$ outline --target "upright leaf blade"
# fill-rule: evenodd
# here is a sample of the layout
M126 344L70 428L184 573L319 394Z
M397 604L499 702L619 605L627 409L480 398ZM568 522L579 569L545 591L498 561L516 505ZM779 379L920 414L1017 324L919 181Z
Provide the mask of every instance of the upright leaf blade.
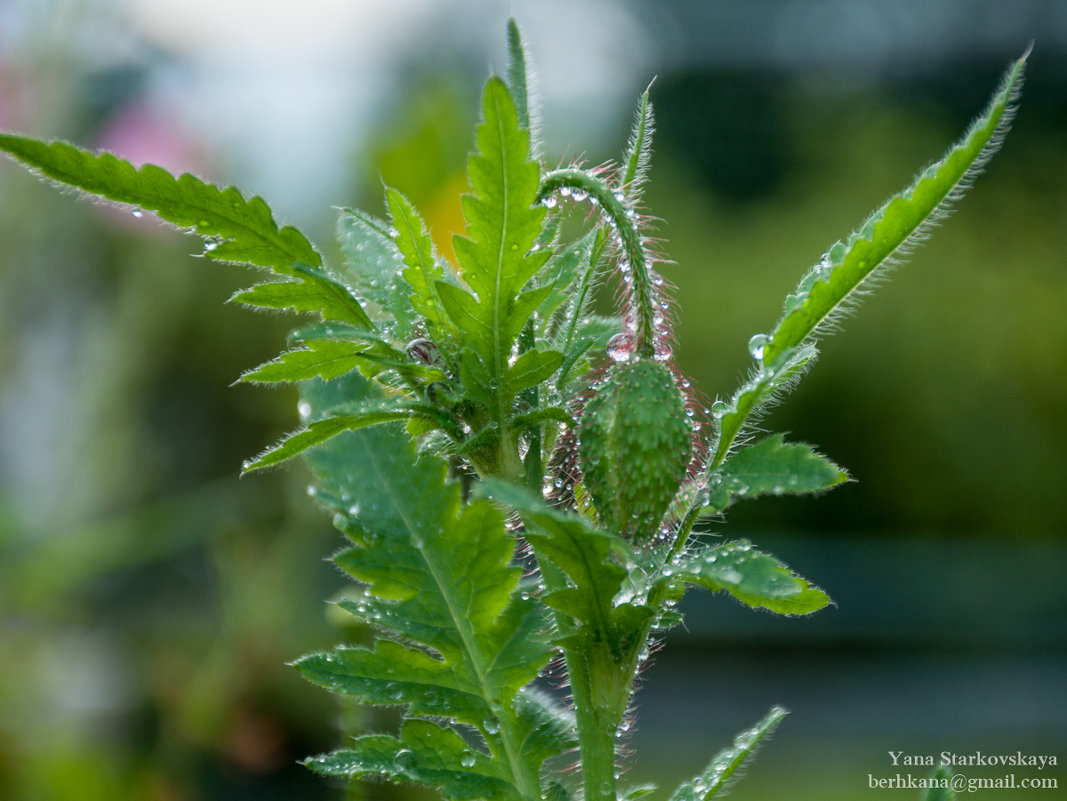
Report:
M404 265L403 276L410 290L410 302L431 328L431 333L451 336L454 331L441 303L436 284L445 279L445 272L433 255L432 241L422 219L408 199L392 188L386 190L386 199L392 221L396 231L396 245L401 253Z
M864 223L844 244L838 243L806 277L787 300L786 311L764 349L763 362L773 366L782 354L808 340L816 337L859 297L865 287L919 244L931 226L948 214L952 204L962 196L1000 145L1015 115L1015 106L1021 87L1028 50L1008 70L982 115L974 121L962 139L937 162L922 172L907 189L891 198Z
M529 159L529 132L520 126L518 112L505 84L498 78L489 79L483 97L483 120L477 130L478 152L470 157L468 167L473 194L463 197L463 211L468 224L466 237L456 237L454 244L467 283L474 292L473 298L457 289L448 293L440 283L442 301L468 346L481 357L487 370L487 379L493 390L504 378L515 340L528 318L548 293L521 295L523 288L548 257L547 252L531 252L542 226L545 211L537 202L539 164ZM497 409L494 416L502 423L507 410Z
M707 801L724 795L734 781L738 778L740 769L751 760L760 744L771 735L788 713L782 707L774 706L767 715L752 728L737 735L732 745L719 753L697 777L682 784L671 797L670 801Z

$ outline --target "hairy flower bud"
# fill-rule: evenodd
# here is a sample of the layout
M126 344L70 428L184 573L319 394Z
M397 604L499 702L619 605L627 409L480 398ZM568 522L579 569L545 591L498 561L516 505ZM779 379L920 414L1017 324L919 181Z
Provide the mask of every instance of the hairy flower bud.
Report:
M685 399L667 365L648 360L614 364L585 407L578 428L580 462L585 486L596 508L601 522L635 540L648 540L658 526L686 474L691 454L691 431L685 411Z

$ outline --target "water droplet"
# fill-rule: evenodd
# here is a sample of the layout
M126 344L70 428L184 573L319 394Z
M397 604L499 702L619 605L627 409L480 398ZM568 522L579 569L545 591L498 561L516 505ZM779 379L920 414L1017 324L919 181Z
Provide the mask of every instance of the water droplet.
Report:
M394 766L398 772L404 773L415 768L416 764L416 758L414 752L409 749L401 749L396 754L394 758Z
M605 780L600 786L599 790L602 797L609 797L612 795L612 791L610 783Z
M572 191L572 199L576 202L582 202L586 200L589 194L584 190L579 188L574 188Z
M205 252L211 252L218 248L221 242L213 240L205 242L204 247Z
M483 729L488 734L497 734L500 730L500 724L499 720L493 717L490 717L483 721Z
M474 766L476 759L474 752L470 750L465 750L460 757L460 764L464 767L470 768Z
M653 359L658 362L666 362L670 360L672 356L672 351L670 347L661 343L654 348Z
M132 216L139 219L143 217L144 213L142 209L136 208L131 211Z
M309 402L305 400L300 400L297 407L298 414L302 420L308 419L312 413L312 408Z
M306 492L309 497L313 498L317 496L318 490L317 486L313 485L308 485Z
M748 343L748 348L751 355L755 360L762 362L766 347L773 341L770 335L758 333L751 337Z
M614 361L620 363L629 362L632 356L631 342L628 336L620 333L615 335L608 341L606 349L607 355Z
M556 207L557 201L555 197L551 195L547 195L542 201L542 205L547 208L551 209Z
M558 191L561 196L566 198L571 196L572 192L571 187L567 186L561 186Z

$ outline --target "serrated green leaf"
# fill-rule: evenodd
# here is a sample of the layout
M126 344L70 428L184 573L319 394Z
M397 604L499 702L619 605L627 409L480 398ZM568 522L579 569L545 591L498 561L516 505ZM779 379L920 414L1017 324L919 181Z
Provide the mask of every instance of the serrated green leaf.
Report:
M746 540L742 539L692 553L672 565L656 583L660 585L687 583L703 587L713 592L725 591L750 607L761 608L783 615L799 615L812 613L831 603L829 597L821 590L793 573L775 558L756 549Z
M526 52L517 22L512 18L508 20L507 31L507 46L508 52L507 83L511 96L514 100L520 127L532 130L531 111L529 104L529 96L528 85L530 80Z
M718 420L716 437L712 449L712 456L708 463L709 478L713 471L727 459L735 442L744 429L776 403L785 392L789 391L814 362L817 355L815 346L808 344L780 357L778 367L758 370L736 392L720 411L718 402L712 410Z
M486 480L485 487L495 501L506 504L518 511L527 527L525 538L539 555L549 560L570 579L570 585L547 594L542 600L545 605L570 617L582 624L587 634L619 653L654 612L648 607L615 601L628 571L612 559L615 552L628 550L628 546L618 537L595 529L591 521L553 509L515 486L496 480Z
M453 336L454 330L441 302L436 284L445 279L445 272L434 256L431 238L424 222L408 199L396 190L387 188L386 199L393 225L397 232L395 242L404 263L403 275L409 291L409 302L428 324L431 334Z
M204 254L216 260L239 262L269 268L282 274L292 274L292 264L299 263L319 267L322 259L304 236L292 226L278 227L267 204L259 196L246 199L235 187L219 188L186 173L176 178L164 169L150 164L137 168L125 160L106 152L95 154L61 141L46 142L10 134L0 134L0 149L46 177L90 194L155 212L164 220L213 240Z
M471 801L482 798L494 801L518 801L521 797L514 786L500 770L499 763L478 750L471 747L454 731L424 720L410 719L404 723L399 738L383 735L366 735L355 739L353 747L306 760L305 765L314 772L327 775L355 778L368 775L386 777L395 781L415 783L438 790L445 798L455 801Z
M651 159L652 137L654 130L654 118L648 90L646 90L639 99L635 115L634 123L623 159L624 168L620 183L632 205L640 200L644 185L647 181L648 171Z
M363 703L407 706L411 714L448 718L471 725L479 725L491 714L488 705L480 694L471 691L469 676L462 676L427 653L387 640L378 640L373 650L354 647L340 647L331 651L309 654L293 663L305 678L338 694L352 697ZM359 601L346 601L343 606L361 616Z
M567 348L564 360L560 367L556 384L558 389L562 391L582 376L586 374L598 356L602 358L609 339L621 330L621 321L614 318L590 317L579 322ZM589 358L585 358L587 353L591 354Z
M574 242L561 252L553 254L536 278L542 286L551 286L551 290L537 309L538 314L547 321L565 301L572 300L574 295L572 286L577 276L587 274L589 267L589 261L595 236L595 231Z
M782 707L774 706L765 717L752 728L737 735L732 745L719 753L697 777L682 784L671 797L670 801L710 801L716 797L723 796L740 774L742 767L752 759L759 745L769 737L788 713Z
M526 735L522 741L521 750L527 760L539 765L550 757L558 755L578 745L573 711L563 707L547 694L532 688L528 688L518 695L516 707L519 719L524 723Z
M750 499L764 495L806 494L824 491L848 480L848 474L809 446L801 443L785 444L783 434L776 434L738 451L713 475L709 488L708 508L711 512L721 512L736 498Z
M377 429L347 432L310 453L308 460L323 482L317 498L335 512L335 522L354 544L334 557L336 564L365 586L365 592L342 606L388 636L415 644L430 657L412 653L400 664L392 686L381 683L386 664L377 657L345 652L347 677L326 676L326 681L357 682L349 686L359 693L388 694L390 702L428 711L436 703L438 715L476 726L514 785L535 792L537 767L517 759L523 742L532 735L515 705L517 694L551 658L544 607L520 587L521 568L513 562L515 543L505 528L503 514L484 498L463 506L458 483L447 480L447 463L427 454L417 454L413 443L388 424ZM336 393L313 399L317 408L338 400ZM481 699L487 711L481 718L475 699ZM448 695L456 708L451 712L443 706ZM326 669L321 657L314 662L316 671Z
M537 202L539 165L530 159L530 133L520 125L517 109L503 81L494 77L487 82L483 98L483 119L476 130L477 152L468 159L468 172L473 193L463 197L463 211L467 223L466 236L456 236L454 244L464 279L474 294L438 281L437 285L442 304L470 350L478 355L487 372L483 393L492 397L503 386L514 344L525 323L551 291L551 286L523 291L526 284L543 265L550 254L532 249L542 229L545 211ZM510 400L500 394L488 405L495 421L503 427L510 412Z
M310 423L307 427L288 434L278 443L243 465L242 474L278 465L302 453L307 449L331 439L341 433L383 423L404 420L419 414L423 407L419 405L390 403L383 405L369 404L345 414L339 414Z
M526 388L536 386L550 378L563 361L563 355L553 350L538 351L530 350L520 355L513 365L508 370L504 379L504 392L513 397Z
M374 326L360 303L347 288L325 274L302 265L294 265L289 273L300 280L287 280L262 283L236 293L229 299L247 306L291 310L295 312L318 313L323 320L346 323L363 330L374 331Z
M782 355L827 330L874 279L909 253L924 237L928 230L947 214L951 205L961 197L999 147L1012 121L1028 55L1028 51L1008 69L1000 86L979 118L974 121L962 139L949 150L942 159L919 174L909 188L891 198L864 223L844 244L838 243L804 279L786 303L786 312L775 328L763 351L763 363L774 366Z
M240 379L244 382L261 383L273 383L302 381L317 377L328 379L336 378L356 368L364 358L365 347L351 343L326 340L306 340L307 348L287 351L277 358L243 374Z
M337 224L337 238L343 260L341 273L345 283L350 284L362 298L374 304L388 315L397 337L406 338L412 335L415 312L411 302L411 289L401 275L404 265L404 261L386 223L362 211L343 208L339 214Z

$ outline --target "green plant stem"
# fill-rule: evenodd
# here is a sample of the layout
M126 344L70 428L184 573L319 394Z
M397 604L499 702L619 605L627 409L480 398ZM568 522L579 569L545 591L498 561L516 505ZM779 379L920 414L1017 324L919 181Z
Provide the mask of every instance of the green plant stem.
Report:
M622 712L616 713L616 693L612 691L617 685L618 670L611 659L598 648L589 653L581 649L566 649L565 656L575 708L575 714L579 737L584 793L585 799L614 799L616 795L615 762L615 735L625 709L625 699Z
M575 168L564 168L544 174L538 193L538 200L542 200L563 187L583 192L595 199L617 233L625 266L619 267L630 290L634 329L632 336L634 351L640 357L653 357L656 351L656 342L659 335L655 321L657 311L656 294L650 267L650 259L637 225L635 212L625 204L625 195L616 191L606 182L587 171Z
M582 776L585 799L616 799L616 736L630 699L639 648L629 647L624 654L615 653L609 642L580 630L568 615L556 611L555 620L562 641L566 642L563 652L573 700L579 742ZM551 593L568 587L566 577L551 562L538 556L538 563L547 591ZM647 628L640 639L630 641L643 643L647 633Z

